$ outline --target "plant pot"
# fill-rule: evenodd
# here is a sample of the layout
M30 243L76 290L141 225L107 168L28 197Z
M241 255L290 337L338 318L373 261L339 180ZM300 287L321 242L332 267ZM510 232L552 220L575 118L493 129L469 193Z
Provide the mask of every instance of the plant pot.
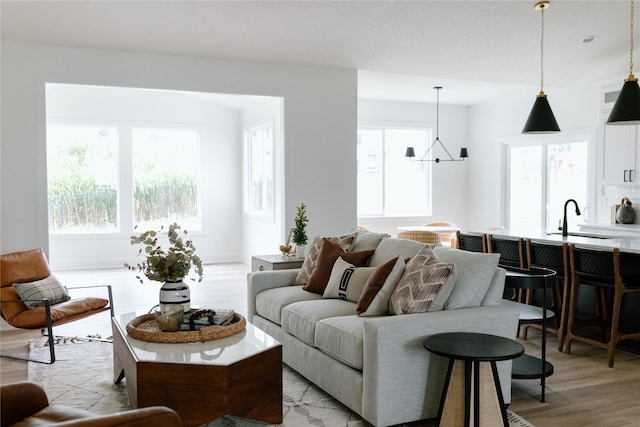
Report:
M307 245L296 245L296 256L299 258L304 258L305 251L307 250Z
M190 311L190 290L188 285L182 280L175 282L165 282L160 289L159 296L159 302L161 306L164 304L182 304L185 313Z

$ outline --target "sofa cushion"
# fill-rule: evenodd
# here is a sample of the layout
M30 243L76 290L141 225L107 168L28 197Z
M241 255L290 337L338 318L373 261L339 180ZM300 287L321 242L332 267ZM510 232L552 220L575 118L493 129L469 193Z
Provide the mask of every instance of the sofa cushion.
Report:
M315 339L316 347L333 358L355 369L362 370L363 366L363 319L356 316L339 316L320 320L316 324L316 332Z
M441 263L428 245L420 251L408 264L404 274L397 285L391 297L390 311L395 314L407 314L442 310L454 287L456 277L453 264Z
M66 288L60 283L54 275L50 275L46 278L29 282L19 283L14 283L13 287L27 308L31 309L45 305L44 299L48 300L51 305L70 300L71 298L68 293Z
M340 299L354 302L358 302L367 281L376 268L374 267L356 267L339 257L334 264L327 285L323 294L323 298L329 298Z
M317 260L316 265L307 284L303 287L307 291L317 293L322 295L326 287L334 265L336 260L340 257L357 267L364 267L367 263L374 251L372 250L357 252L346 252L338 245L332 242L328 239L324 238Z
M302 266L295 279L294 283L297 285L302 285L307 284L310 277L316 265L318 256L323 242L323 237L318 236L314 238L308 249ZM353 232L343 236L327 237L328 240L336 244L345 251L351 251L356 239L357 233Z
M385 233L378 233L367 231L362 231L357 229L353 229L348 232L350 233L354 232L358 234L357 235L354 245L351 250L355 252L357 251L370 250L375 250L383 239L391 237L390 235Z
M315 347L315 333L316 323L320 320L332 317L340 316L355 315L355 310L356 304L351 302L333 299L323 299L319 300L303 301L290 304L284 307L282 311L282 327L284 331L293 335L304 342Z
M449 298L445 304L444 309L451 309L480 306L487 292L497 268L500 254L478 253L438 246L434 248L434 252L441 261L447 263L452 263L456 265L458 276L454 287Z
M396 257L378 266L367 282L361 296L356 309L359 316L373 316L384 315L388 313L388 307L390 298L398 282L402 276L405 270L405 261L399 257Z
M405 239L387 238L381 241L376 250L369 261L369 266L378 266L397 256L403 259L410 258L416 255L421 249L427 245L427 244L420 242Z
M321 299L320 295L304 291L302 286L284 286L276 288L270 289L261 292L256 295L256 301L255 305L257 314L279 325L282 325L282 309L289 304L300 301Z

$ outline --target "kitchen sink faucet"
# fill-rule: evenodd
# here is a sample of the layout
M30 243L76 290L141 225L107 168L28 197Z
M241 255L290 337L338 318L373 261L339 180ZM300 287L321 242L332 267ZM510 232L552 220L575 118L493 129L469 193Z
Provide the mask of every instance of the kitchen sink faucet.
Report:
M580 216L581 214L578 204L575 199L569 199L565 202L564 207L564 212L562 226L561 228L562 232L562 236L568 236L567 215L567 207L570 202L573 202L575 206L575 211L576 215Z

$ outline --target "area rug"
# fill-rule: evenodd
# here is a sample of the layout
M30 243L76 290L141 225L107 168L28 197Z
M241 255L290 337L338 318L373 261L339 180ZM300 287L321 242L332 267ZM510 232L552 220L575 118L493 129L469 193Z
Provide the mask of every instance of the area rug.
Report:
M112 344L103 342L70 340L56 343L56 362L52 365L29 363L28 372L28 379L41 385L45 390L51 403L75 407L101 414L107 414L130 409L126 386L126 379L119 385L113 384L113 367ZM321 427L369 427L370 424L326 393L283 364L283 423L279 426L290 427L316 426ZM226 416L205 424L200 427L266 427L265 423L252 422L241 418ZM30 357L47 358L48 348L40 344L33 344L30 349ZM534 427L516 414L509 412L509 422L511 427ZM428 426L432 423L412 423L407 426Z

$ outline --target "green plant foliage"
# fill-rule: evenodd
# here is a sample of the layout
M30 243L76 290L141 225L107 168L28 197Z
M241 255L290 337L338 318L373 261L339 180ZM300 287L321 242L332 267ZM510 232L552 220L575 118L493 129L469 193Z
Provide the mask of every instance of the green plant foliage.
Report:
M309 221L306 215L306 206L303 202L301 205L297 207L297 214L295 220L295 227L294 225L292 240L294 244L299 245L306 245L308 241L308 237L306 231L306 227Z
M162 282L176 282L185 278L193 266L200 282L203 276L202 260L195 254L196 249L191 239L182 239L181 234L185 236L188 234L187 230L177 233L182 228L176 222L168 226L166 235L170 244L167 250L163 250L159 243L159 238L163 233L164 226L158 231L152 230L146 231L140 235L131 237L131 245L140 244L142 246L137 255L145 254L146 260L134 265L124 264L129 270L141 272L150 280ZM140 276L136 276L142 284L143 282Z

